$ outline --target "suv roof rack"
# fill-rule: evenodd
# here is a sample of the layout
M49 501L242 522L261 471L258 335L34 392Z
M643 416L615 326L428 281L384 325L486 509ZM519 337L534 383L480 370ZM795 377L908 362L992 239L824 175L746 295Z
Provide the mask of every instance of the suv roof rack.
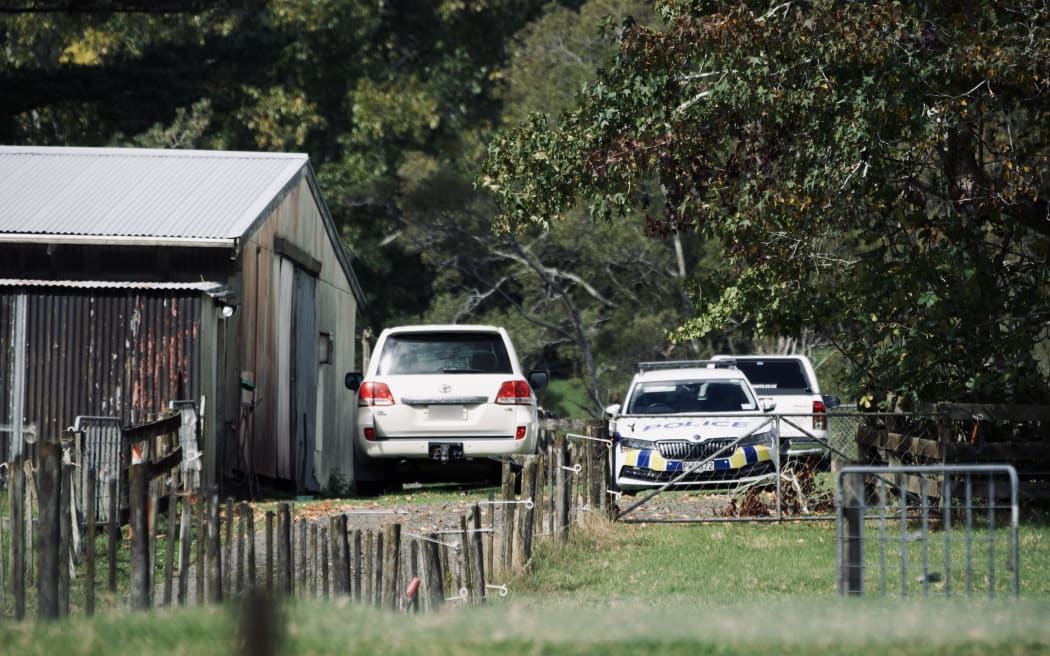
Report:
M690 368L736 368L736 362L732 359L720 359L718 360L691 360L639 362L638 367L639 371L647 371L663 369Z

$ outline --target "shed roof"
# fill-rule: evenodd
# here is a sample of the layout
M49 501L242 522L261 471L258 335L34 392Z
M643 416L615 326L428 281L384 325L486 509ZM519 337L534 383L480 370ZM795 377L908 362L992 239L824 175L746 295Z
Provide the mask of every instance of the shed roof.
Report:
M0 242L30 242L175 246L234 246L255 230L272 208L305 174L328 233L337 249L345 272L360 302L364 298L317 185L306 154L156 149L0 146Z
M181 240L228 240L243 237L279 193L301 174L309 159L302 154L112 148L72 148L0 146L0 233L32 235L147 238Z

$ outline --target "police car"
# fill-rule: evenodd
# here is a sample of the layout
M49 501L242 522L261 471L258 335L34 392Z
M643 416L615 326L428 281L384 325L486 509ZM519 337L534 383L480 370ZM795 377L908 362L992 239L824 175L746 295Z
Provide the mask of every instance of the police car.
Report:
M719 486L761 480L775 475L779 456L773 400L760 401L747 377L731 363L723 361L641 362L623 402L606 408L613 445L611 462L615 486L624 491L658 487Z

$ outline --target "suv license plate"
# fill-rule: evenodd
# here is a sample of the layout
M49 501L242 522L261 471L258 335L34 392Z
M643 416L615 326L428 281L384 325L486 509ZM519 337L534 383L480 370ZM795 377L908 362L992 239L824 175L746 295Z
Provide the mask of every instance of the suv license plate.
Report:
M427 415L429 420L436 421L440 421L461 420L465 419L465 410L463 405L429 405Z
M463 458L463 443L439 442L430 442L428 445L428 455L430 459L444 461L459 459Z

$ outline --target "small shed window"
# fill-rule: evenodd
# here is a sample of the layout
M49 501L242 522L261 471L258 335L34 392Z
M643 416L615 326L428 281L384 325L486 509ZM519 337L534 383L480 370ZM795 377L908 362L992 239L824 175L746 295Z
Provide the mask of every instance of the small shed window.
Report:
M318 360L320 364L332 364L334 357L334 342L332 334L327 332L320 332L318 342Z

